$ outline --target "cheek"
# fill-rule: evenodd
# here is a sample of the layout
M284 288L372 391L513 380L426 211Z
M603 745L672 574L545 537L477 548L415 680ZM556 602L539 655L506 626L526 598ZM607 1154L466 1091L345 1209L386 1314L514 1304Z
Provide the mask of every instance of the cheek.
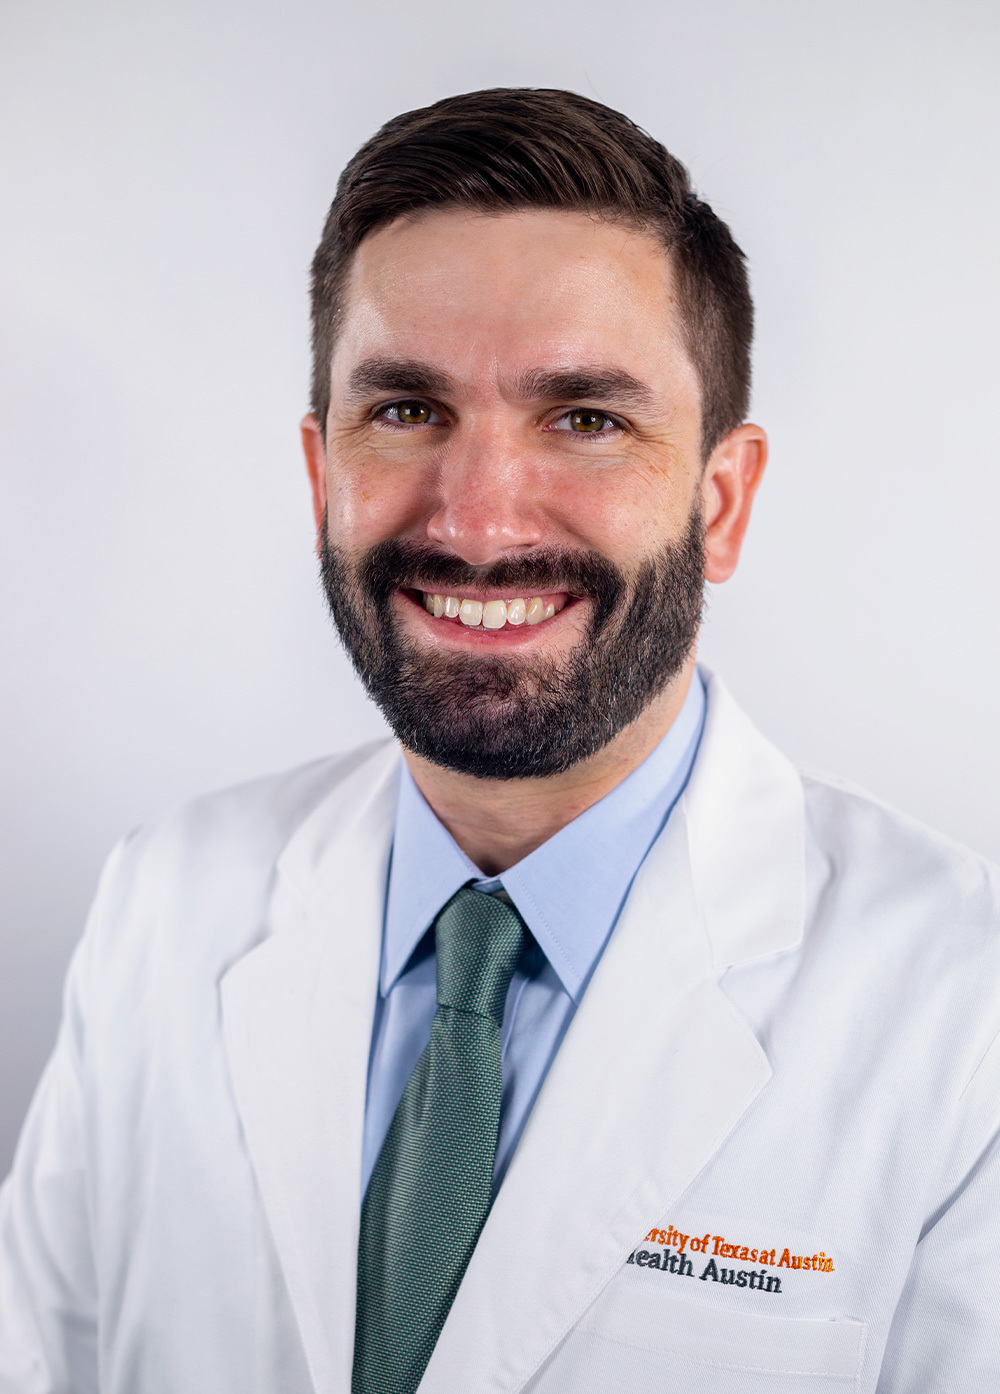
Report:
M332 539L352 550L362 550L387 537L401 535L409 531L420 516L426 491L426 480L423 472L367 454L362 459L357 453L331 450L328 456L328 529Z
M562 510L565 527L588 546L626 562L631 557L647 554L684 531L693 501L691 481L673 472L632 459L620 469L597 477L577 479L574 488L565 492Z

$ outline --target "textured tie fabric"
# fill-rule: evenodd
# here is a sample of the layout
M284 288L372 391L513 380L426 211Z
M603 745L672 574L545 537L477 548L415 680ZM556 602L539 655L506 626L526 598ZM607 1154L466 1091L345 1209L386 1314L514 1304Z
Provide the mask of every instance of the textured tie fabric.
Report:
M510 981L524 942L524 924L511 904L466 886L446 904L435 922L437 1007L429 1043L414 1068L376 1162L362 1208L358 1263L358 1289L352 1394L411 1394L418 1387L489 1211L502 1092L500 1027Z

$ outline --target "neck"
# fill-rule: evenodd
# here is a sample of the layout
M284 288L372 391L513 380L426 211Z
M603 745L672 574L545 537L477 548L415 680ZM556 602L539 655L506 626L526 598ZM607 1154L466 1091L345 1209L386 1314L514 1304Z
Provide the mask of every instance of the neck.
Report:
M495 876L517 863L615 788L650 754L679 715L690 687L695 664L693 656L679 675L639 717L598 753L561 774L536 779L502 780L484 779L442 768L406 750L406 762L421 793L462 850L485 875Z

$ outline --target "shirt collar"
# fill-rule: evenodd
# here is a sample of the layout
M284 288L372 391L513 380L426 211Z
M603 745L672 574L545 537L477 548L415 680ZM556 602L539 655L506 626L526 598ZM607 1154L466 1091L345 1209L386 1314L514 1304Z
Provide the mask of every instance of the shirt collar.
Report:
M461 850L420 793L404 761L402 765L389 874L379 991L385 996L400 976L417 945L445 903L466 883L482 879L482 873Z
M387 896L380 984L382 996L390 991L438 912L460 887L471 881L485 889L503 886L569 995L578 1003L619 915L635 875L687 782L704 723L705 695L701 677L696 673L681 712L656 748L622 783L521 861L497 877L487 880L460 848L426 803L404 763L400 784Z

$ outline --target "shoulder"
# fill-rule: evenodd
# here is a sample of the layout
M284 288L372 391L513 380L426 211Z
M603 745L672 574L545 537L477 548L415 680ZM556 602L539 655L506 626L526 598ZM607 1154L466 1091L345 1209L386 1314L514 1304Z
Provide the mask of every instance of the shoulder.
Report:
M863 789L829 775L800 770L803 787L807 836L823 859L829 880L843 886L852 886L867 898L887 898L921 905L927 913L950 911L978 917L1000 929L1000 870L992 862Z
M131 832L111 853L102 875L88 930L94 954L130 958L129 947L145 956L159 939L186 946L189 951L225 955L242 952L260 931L282 855L304 827L322 817L327 820L348 815L370 785L383 782L398 762L398 746L389 739L200 796Z
M133 863L175 859L214 860L220 855L272 863L296 830L321 805L350 799L356 786L355 776L369 768L374 772L397 759L397 746L390 740L382 740L200 796L131 833L123 844L124 860Z
M738 859L744 884L760 865L775 863L789 882L800 877L803 844L814 894L819 883L824 894L886 912L886 922L893 922L892 910L929 922L939 922L942 916L984 926L995 935L1000 922L1000 870L988 860L859 787L837 777L797 767L761 734L715 675L702 668L708 699L705 731L691 780L702 833L724 828L726 860Z

